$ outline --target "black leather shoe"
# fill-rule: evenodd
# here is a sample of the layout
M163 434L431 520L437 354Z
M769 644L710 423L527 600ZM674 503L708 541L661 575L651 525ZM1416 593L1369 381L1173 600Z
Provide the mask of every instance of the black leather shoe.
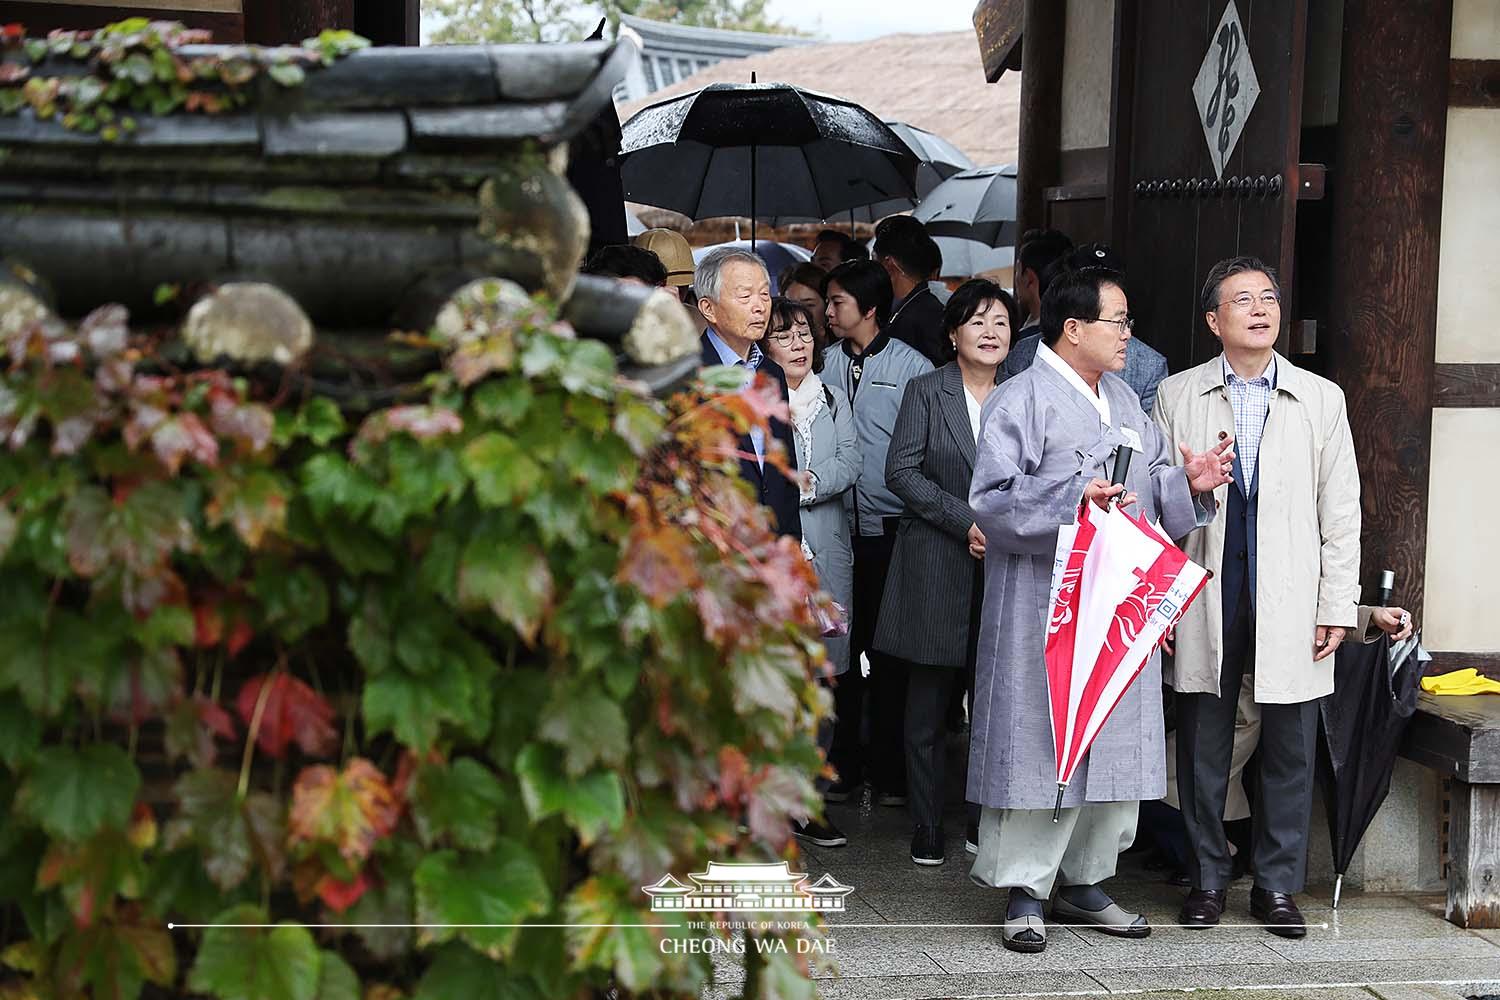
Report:
M1306 937L1306 927L1304 919L1291 894L1252 887L1250 898L1250 912L1253 918L1266 925L1270 932L1279 936L1296 939Z
M846 801L862 792L864 781L846 780L841 779L828 788L824 795L826 802L841 803Z
M1224 890L1213 890L1193 889L1184 902L1179 917L1179 923L1188 928L1203 928L1217 925L1224 908L1226 894Z
M942 828L918 825L915 830L911 846L911 857L914 863L925 866L940 866L945 862L944 847L944 837Z
M806 823L794 823L793 833L797 838L818 847L833 848L845 846L848 842L847 836L832 823L826 820L821 821L811 820Z

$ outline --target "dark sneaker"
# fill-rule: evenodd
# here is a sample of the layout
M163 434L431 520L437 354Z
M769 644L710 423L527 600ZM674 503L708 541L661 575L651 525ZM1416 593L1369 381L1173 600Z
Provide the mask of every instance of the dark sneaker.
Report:
M918 825L914 833L911 846L911 857L914 863L925 866L940 866L945 862L944 847L944 838L942 828Z
M840 780L831 785L825 793L824 797L826 801L837 803L845 802L861 790L863 782L859 782Z
M904 791L880 791L877 796L877 804L883 807L904 807L907 803L907 797Z
M849 838L830 822L813 820L806 823L794 823L794 835L799 839L815 846L829 848L846 846Z
M979 847L979 825L977 821L967 823L966 830L966 837L965 848L967 853L977 855Z

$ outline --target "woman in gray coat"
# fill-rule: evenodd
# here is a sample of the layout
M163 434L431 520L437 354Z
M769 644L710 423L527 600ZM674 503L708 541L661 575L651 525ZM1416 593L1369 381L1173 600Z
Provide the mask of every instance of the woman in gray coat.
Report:
M823 384L817 373L822 367L822 348L806 308L781 296L773 300L770 327L763 344L769 356L786 372L791 420L801 487L800 510L804 552L810 557L823 589L848 611L853 605L852 548L844 495L857 480L861 466L852 411L841 389ZM827 821L798 825L797 836L820 847L842 846L848 840ZM834 676L850 669L848 635L824 639ZM832 739L833 725L825 723L818 736L826 758ZM826 791L826 782L819 781L819 791Z
M905 503L874 642L875 649L910 663L904 737L910 804L914 826L911 859L919 865L941 865L945 859L942 821L947 709L955 693L971 685L979 611L981 607L984 540L968 503L982 406L996 385L1017 317L1012 297L992 281L974 278L955 291L943 312L944 333L958 357L939 369L909 382L894 427L886 464L886 485ZM973 807L967 824L977 831L978 807Z

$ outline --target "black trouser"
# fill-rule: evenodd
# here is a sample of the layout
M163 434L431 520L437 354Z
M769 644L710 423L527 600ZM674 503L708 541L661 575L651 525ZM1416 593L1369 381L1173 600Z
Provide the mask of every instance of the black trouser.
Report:
M908 665L903 661L871 650L895 541L894 526L897 518L888 518L892 530L880 536L856 536L852 539L854 580L849 669L836 679L835 700L836 721L831 758L842 782L855 785L868 777L881 791L904 794L906 781L902 739ZM869 697L869 752L864 747L865 698ZM871 677L863 678L860 668L860 653L866 653L871 665Z
M964 666L939 666L911 664L909 672L904 738L912 820L918 826L941 826L946 775L946 722L952 700L965 689L972 693L983 588L982 566L976 563L970 601L969 633ZM977 819L977 806L970 809Z
M1254 621L1247 597L1242 592L1232 625L1225 631L1220 694L1178 694L1176 711L1178 731L1177 756L1179 798L1190 844L1189 873L1196 888L1226 889L1231 879L1232 864L1223 822L1238 697L1243 671L1254 669ZM1251 856L1256 887L1282 892L1300 893L1305 883L1308 832L1312 807L1317 723L1317 700L1291 704L1261 704L1260 766L1253 806Z

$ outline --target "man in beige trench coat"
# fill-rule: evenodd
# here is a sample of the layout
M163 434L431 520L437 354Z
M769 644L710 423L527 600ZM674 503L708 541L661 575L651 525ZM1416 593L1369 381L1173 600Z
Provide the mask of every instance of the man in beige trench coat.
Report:
M1333 691L1333 653L1357 619L1360 522L1359 480L1343 394L1335 384L1292 365L1273 350L1281 327L1280 291L1273 271L1255 258L1238 256L1215 265L1204 284L1201 304L1208 326L1224 345L1221 356L1162 382L1153 414L1165 437L1200 451L1225 434L1235 437L1234 482L1217 490L1222 515L1182 542L1185 553L1215 574L1176 629L1177 753L1177 785L1190 845L1189 874L1194 884L1180 915L1185 926L1211 926L1219 921L1232 868L1223 823L1237 702L1243 675L1253 674L1254 699L1261 714L1260 792L1253 824L1251 916L1280 936L1303 937L1306 926L1292 896L1304 887L1314 767L1317 700Z

